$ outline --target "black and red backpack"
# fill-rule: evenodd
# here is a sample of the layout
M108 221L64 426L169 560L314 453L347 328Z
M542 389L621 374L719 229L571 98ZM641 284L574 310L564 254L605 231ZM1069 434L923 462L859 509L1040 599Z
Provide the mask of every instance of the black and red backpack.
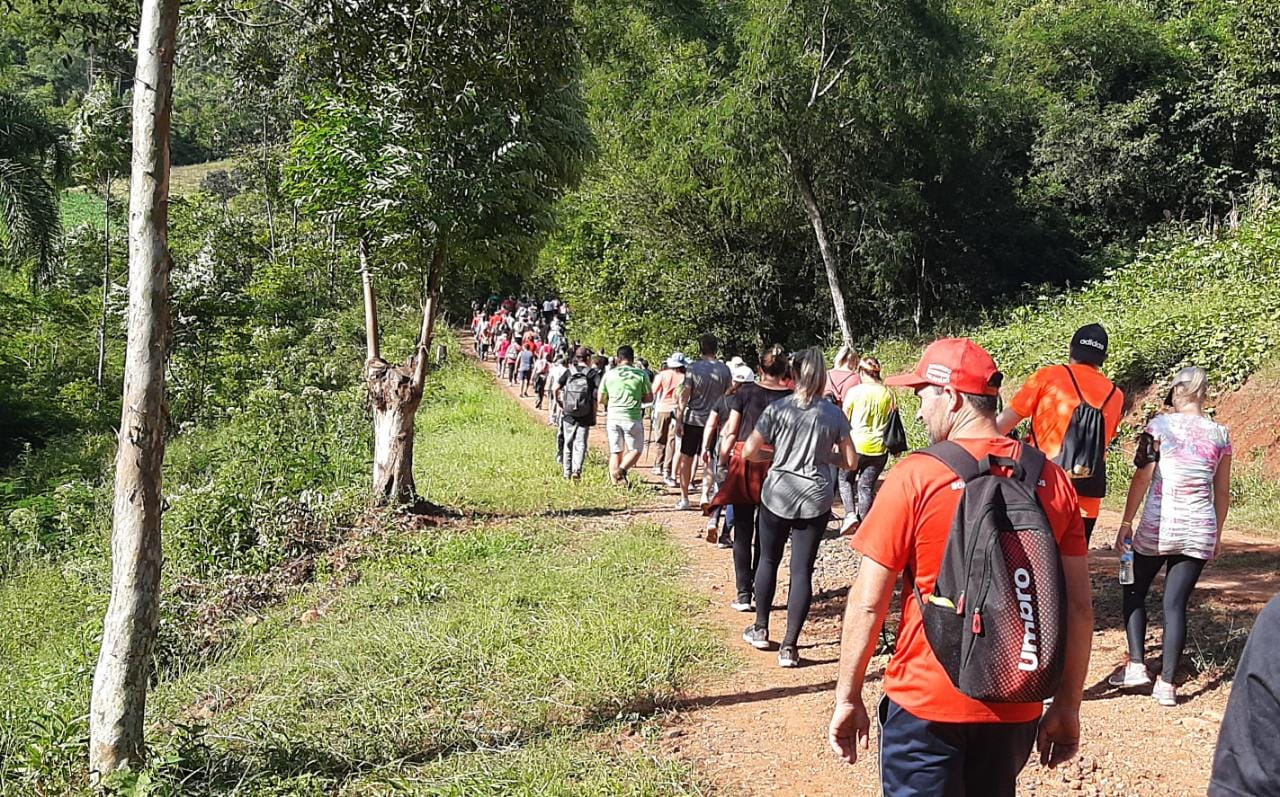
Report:
M1046 459L1039 450L1024 444L1017 460L989 455L980 461L958 444L944 441L920 452L946 464L963 483L963 494L955 514L933 593L923 596L910 570L907 574L920 606L928 644L958 690L975 699L990 702L1037 702L1054 695L1061 681L1065 662L1066 634L1066 597L1064 572L1055 535L1036 491Z

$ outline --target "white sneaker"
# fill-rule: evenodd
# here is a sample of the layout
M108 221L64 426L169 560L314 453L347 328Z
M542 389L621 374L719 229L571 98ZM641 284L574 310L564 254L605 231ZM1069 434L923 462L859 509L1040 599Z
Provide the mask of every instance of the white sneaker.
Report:
M1108 678L1108 684L1114 687L1123 688L1135 688L1149 686L1152 682L1144 664L1139 662L1130 662L1122 669Z
M688 510L690 507L690 502L686 498L682 497L678 499L675 505L675 509L679 511Z
M657 464L652 467L651 472L655 475L659 476L663 475L663 471L660 464Z
M664 485L669 488L673 488L679 485L678 484L675 478L674 478L669 475L664 475L663 480Z
M1158 677L1153 688L1152 695L1158 704L1165 707L1176 707L1177 702L1175 685L1164 681L1162 677Z

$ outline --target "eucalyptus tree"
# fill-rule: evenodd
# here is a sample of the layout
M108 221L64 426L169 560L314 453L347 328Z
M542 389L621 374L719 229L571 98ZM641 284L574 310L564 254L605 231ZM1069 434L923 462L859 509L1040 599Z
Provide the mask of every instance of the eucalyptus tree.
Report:
M813 231L843 343L851 346L855 339L843 287L858 271L841 265L857 261L868 238L893 225L892 213L918 191L920 166L929 162L934 117L962 88L964 36L941 0L908 0L887 4L866 0L751 0L740 6L738 62L730 95L740 154L756 160L773 157L776 173L784 179Z
M170 330L168 222L169 154L172 87L179 0L143 0L139 22L137 62L133 98L133 150L130 186L129 242L130 292L126 363L115 472L112 531L112 586L93 683L90 711L89 765L92 776L99 779L123 767L140 765L145 752L143 735L147 689L158 622L161 567L161 477L166 431L165 366Z
M412 473L414 418L425 380L427 359L447 272L509 272L527 268L553 221L554 202L578 180L591 148L579 78L579 55L569 1L559 0L513 4L397 0L365 3L320 2L308 63L324 91L297 127L287 171L290 192L311 209L331 218L356 239L360 255L367 342L365 376L374 412L373 490L381 499L403 503L417 493ZM375 279L378 269L421 270L425 287L416 349L404 363L393 364L381 353Z
M37 281L48 277L55 262L61 229L56 184L68 176L70 160L65 131L51 121L35 106L15 94L0 91L0 241L4 246L4 255L10 266L33 262Z

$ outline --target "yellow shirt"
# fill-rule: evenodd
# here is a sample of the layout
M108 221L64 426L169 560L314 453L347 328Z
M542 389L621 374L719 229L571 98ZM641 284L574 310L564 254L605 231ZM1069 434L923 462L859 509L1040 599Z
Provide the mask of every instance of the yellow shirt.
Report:
M877 456L888 453L883 440L889 420L889 416L896 406L891 392L883 385L868 381L851 389L846 395L843 409L850 422L852 439L857 453L869 456Z

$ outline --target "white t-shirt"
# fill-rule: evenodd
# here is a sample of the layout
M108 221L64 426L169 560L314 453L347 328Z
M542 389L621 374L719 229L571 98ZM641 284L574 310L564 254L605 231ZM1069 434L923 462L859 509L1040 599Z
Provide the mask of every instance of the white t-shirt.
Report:
M555 386L558 386L561 377L568 368L559 362L555 362L549 369L548 384L553 392L553 402L555 401L554 396Z
M1133 536L1133 548L1138 553L1150 556L1179 554L1207 560L1212 560L1219 534L1214 503L1214 477L1222 457L1231 453L1232 447L1227 428L1205 417L1182 413L1169 413L1155 416L1145 430L1159 443L1159 459L1140 522Z

